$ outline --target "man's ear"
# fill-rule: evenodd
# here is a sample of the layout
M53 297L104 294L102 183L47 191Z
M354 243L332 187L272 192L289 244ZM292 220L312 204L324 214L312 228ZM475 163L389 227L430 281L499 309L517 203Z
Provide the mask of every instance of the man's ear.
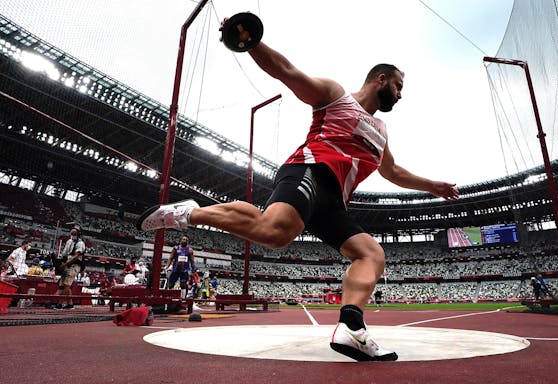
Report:
M382 73L380 73L377 77L377 79L380 85L383 86L387 83L387 78L386 74Z

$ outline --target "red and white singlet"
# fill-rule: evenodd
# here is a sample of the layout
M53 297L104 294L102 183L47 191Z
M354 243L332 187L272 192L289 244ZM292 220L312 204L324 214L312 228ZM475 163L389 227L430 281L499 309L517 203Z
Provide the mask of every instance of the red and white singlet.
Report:
M387 140L387 133L385 123L366 112L351 94L346 94L335 101L326 106L313 110L313 121L305 142L287 159L286 164L306 164L325 163L335 174L341 187L344 203L347 205L354 191L361 182L380 166Z

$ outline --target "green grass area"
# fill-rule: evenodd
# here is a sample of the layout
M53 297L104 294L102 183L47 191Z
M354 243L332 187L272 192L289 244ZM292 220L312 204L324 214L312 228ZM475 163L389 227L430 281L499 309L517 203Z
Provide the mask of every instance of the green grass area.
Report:
M463 229L465 234L467 235L472 245L481 245L482 243L482 237L480 229L480 227L468 227Z
M528 308L518 303L450 303L428 304L417 304L385 304L379 307L373 304L367 305L365 309L374 310L411 310L415 311L420 310L428 311L437 310L452 310L475 311L490 311L500 309L513 307L513 310L517 310L520 311ZM306 309L338 309L341 305L331 304L305 304ZM281 304L279 308L295 308L299 306Z

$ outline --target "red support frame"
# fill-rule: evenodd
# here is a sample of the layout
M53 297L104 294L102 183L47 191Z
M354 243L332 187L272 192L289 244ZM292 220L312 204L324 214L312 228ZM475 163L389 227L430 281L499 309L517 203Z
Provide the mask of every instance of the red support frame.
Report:
M170 176L173 161L174 153L176 131L179 93L183 66L185 45L187 30L209 0L201 0L184 24L181 29L174 84L172 100L170 107L169 119L160 182L159 204L163 205L168 203L169 196ZM152 267L151 289L153 294L158 294L160 287L160 277L162 254L165 230L160 229L156 231Z
M282 94L279 94L253 107L251 110L250 140L249 147L249 159L247 175L247 196L246 201L251 204L253 199L252 193L253 191L253 146L254 124L254 116L256 111L265 106L281 98ZM243 294L248 294L249 286L249 270L250 248L250 241L246 240L245 243L244 266L244 275Z
M542 125L531 78L528 63L524 61L518 60L498 58L485 56L483 59L484 62L488 62L500 64L520 66L524 69L529 90L534 113L538 131L537 137L540 143L548 184L548 188L550 193L551 203L553 211L555 224L558 231L558 196L556 187L554 181L554 177L547 149L545 137L546 135L543 130Z

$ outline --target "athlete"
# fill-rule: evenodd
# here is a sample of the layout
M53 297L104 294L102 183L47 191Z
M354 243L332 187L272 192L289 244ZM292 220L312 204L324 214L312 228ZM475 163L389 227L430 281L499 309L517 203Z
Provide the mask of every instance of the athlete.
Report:
M263 211L248 203L239 201L202 207L192 200L149 208L138 220L138 229L153 230L160 228L185 228L190 225L209 225L229 232L237 236L270 248L284 248L306 230L336 249L352 262L343 276L343 293L339 321L329 345L336 351L360 361L392 361L398 358L396 353L382 348L371 339L363 318L364 307L384 269L384 252L375 239L349 217L347 207L352 194L362 180L376 170L386 179L402 187L423 191L448 200L456 200L459 194L455 184L432 180L415 175L396 163L388 145L387 133L385 123L373 115L378 111L389 112L401 98L404 73L391 64L378 64L370 70L361 88L350 94L339 84L331 79L310 77L299 70L282 55L262 42L248 51L253 59L266 73L284 83L300 100L313 108L313 118L306 140L286 161L277 172L274 189Z
M187 235L182 236L179 244L172 249L170 256L164 270L168 270L172 263L172 268L169 276L168 285L168 289L172 289L180 278L180 288L185 293L188 289L188 283L189 277L193 272L195 267L194 264L194 252L192 248L188 246L189 240Z

